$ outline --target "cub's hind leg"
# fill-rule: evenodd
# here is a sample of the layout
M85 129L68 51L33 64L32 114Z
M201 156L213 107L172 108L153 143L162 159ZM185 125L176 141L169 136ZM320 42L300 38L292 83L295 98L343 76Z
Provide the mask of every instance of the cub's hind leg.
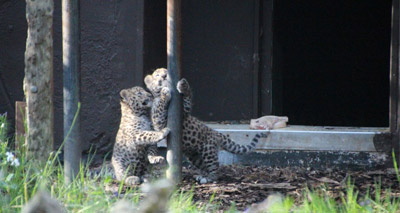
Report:
M218 150L218 149L215 148L217 147L206 146L204 150L199 153L192 155L188 158L191 163L197 168L201 171L201 175L196 177L196 181L201 184L209 183L217 181L220 175L219 172Z
M217 181L220 175L219 172L218 150L218 148L216 147L212 147L208 151L203 151L202 156L202 171L206 174L203 181L204 182L208 183Z
M157 145L149 145L149 146L147 150L147 156L150 163L150 164L154 164L165 163L165 158L159 154Z
M123 160L120 158L115 158L113 157L112 159L112 163L114 170L116 178L116 180L120 182L123 181L124 177L126 176L124 183L127 185L131 186L140 184L141 182L141 180L139 176L132 175L135 168L130 168L129 164L128 162Z

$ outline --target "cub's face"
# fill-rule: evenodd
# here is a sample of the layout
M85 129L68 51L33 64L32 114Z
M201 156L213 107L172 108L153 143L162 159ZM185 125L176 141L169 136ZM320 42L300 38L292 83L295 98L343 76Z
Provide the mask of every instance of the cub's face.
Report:
M160 96L160 92L163 87L169 87L170 81L170 80L167 69L163 68L158 68L160 69L156 69L151 75L147 75L144 80L147 87L153 95L154 97L158 97Z
M120 94L121 98L121 101L129 105L131 109L137 112L141 112L148 109L149 108L151 108L152 104L153 98L151 94L140 87L134 87L130 88L121 90Z

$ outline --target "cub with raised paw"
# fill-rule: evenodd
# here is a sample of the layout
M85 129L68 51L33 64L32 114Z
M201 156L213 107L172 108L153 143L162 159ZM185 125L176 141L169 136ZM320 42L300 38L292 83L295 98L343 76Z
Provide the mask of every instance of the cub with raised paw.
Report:
M177 84L177 91L183 95L183 110L184 112L182 145L184 154L192 164L202 171L203 175L196 178L199 183L207 183L216 181L220 175L218 171L219 169L218 153L220 148L232 153L239 154L250 153L256 146L260 137L267 137L267 133L257 133L249 145L241 145L234 141L224 134L220 133L204 124L204 123L191 115L192 105L192 95L190 86L187 80L183 78Z
M167 123L168 107L169 102L171 98L171 93L169 88L170 80L167 69L163 68L157 68L151 75L147 75L144 80L145 84L148 89L152 94L154 98L153 103L151 110L151 119L154 130L159 131L166 127ZM148 156L150 163L161 163L165 161L163 157L158 155L158 150L156 145L150 147L149 151Z
M219 167L218 156L219 148L222 148L232 153L241 154L251 152L255 147L261 137L268 137L265 133L256 134L249 145L241 145L232 140L227 136L212 129L196 118L191 115L192 107L192 95L190 86L186 79L182 79L177 84L177 91L183 95L183 124L182 147L183 153L190 162L202 172L202 176L197 177L197 181L204 183L216 181L219 177L219 172L218 174ZM161 79L169 79L167 74L162 78L158 78L158 80L153 82L148 82L152 85L169 85L169 82L164 81Z
M149 163L147 156L150 147L165 139L169 132L169 128L164 128L159 131L152 131L152 127L148 112L152 105L153 98L152 95L140 87L134 87L121 90L120 94L121 100L121 121L114 146L112 158L112 165L114 169L117 181L122 181L126 174L125 184L130 185L140 184L142 181L142 177L148 167Z

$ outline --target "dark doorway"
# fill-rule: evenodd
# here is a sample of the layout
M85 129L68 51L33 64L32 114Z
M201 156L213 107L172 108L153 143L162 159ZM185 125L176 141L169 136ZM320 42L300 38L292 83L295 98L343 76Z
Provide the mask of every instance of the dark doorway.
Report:
M182 2L182 62L183 76L187 78L192 86L194 95L194 101L193 114L203 120L209 121L222 120L233 120L250 119L253 114L253 79L254 29L255 1L245 1L241 0L225 1L206 0L202 1L189 0Z
M389 75L390 53L391 13L391 1L359 1L337 0L322 1L318 0L309 0L305 1L274 1L274 63L273 76L274 88L281 89L281 100L274 104L282 109L273 110L289 117L291 124L308 125L354 126L365 126L384 127L388 126L389 108Z

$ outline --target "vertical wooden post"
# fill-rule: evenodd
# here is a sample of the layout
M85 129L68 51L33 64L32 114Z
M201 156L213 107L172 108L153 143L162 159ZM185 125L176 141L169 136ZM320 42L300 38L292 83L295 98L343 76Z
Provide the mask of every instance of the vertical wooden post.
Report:
M167 160L169 164L169 167L167 171L167 178L175 183L181 183L182 157L181 147L182 129L182 103L180 95L176 89L176 85L181 76L181 0L167 0L167 47L168 71L171 78L172 97L168 111L168 126L171 131L168 137L167 144Z
M254 26L253 47L253 82L252 80L253 87L252 85L253 91L252 90L253 99L253 105L252 110L253 108L253 112L252 114L254 118L258 118L260 115L259 110L260 112L260 100L259 102L260 96L259 94L260 80L260 47L260 2L262 0L257 0L255 1L254 2Z
M64 106L64 138L65 142L64 147L64 175L66 184L72 182L79 170L81 156L80 131L79 113L74 124L73 123L74 117L78 110L78 104L80 99L79 95L80 89L80 49L79 44L80 40L79 9L79 0L62 0L62 19L63 51L63 62Z
M45 163L48 159L50 153L53 149L53 94L53 37L52 33L53 25L53 11L54 5L53 0L43 0L39 1L31 0L26 0L26 16L28 27L25 57L25 67L24 90L27 105L26 110L27 115L26 120L28 128L25 139L27 146L28 158L41 163Z
M23 143L23 139L25 134L26 134L25 130L25 126L24 122L26 117L26 102L16 101L15 106L15 131L15 149L18 150L22 150L23 144L20 143Z
M398 162L400 163L400 147L400 103L399 105L400 93L400 57L399 53L400 49L400 26L399 15L400 0L392 0L392 16L391 39L391 50L390 73L390 91L389 112L390 110L389 121L390 131L392 135L392 147L395 152L396 157Z
M136 58L135 65L136 70L134 73L134 83L139 86L143 86L144 72L144 31L145 1L147 0L137 0L136 3L136 38L135 45L136 53L135 60Z

